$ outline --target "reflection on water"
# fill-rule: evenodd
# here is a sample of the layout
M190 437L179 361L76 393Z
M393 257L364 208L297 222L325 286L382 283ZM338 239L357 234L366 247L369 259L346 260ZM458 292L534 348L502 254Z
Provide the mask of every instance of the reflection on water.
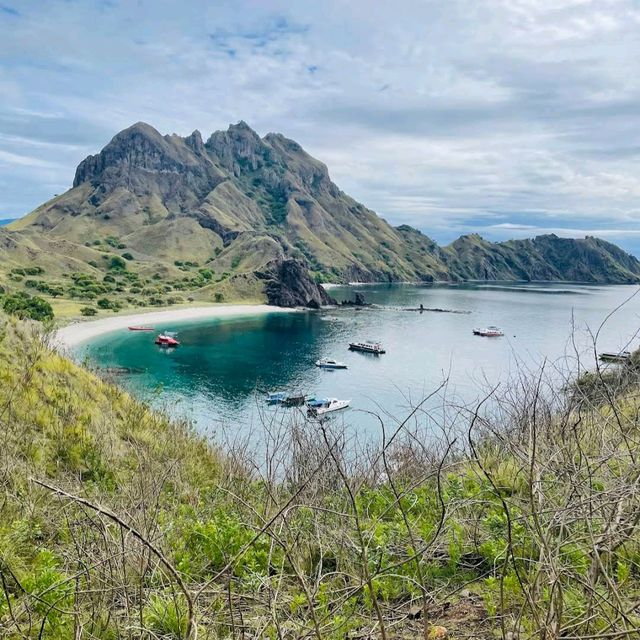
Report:
M544 358L562 366L565 354L573 354L572 330L578 350L586 351L589 344L588 326L595 331L609 312L635 291L635 287L615 286L467 284L454 286L379 285L332 288L331 293L337 300L352 299L355 291L363 292L368 301L387 308L344 309L187 322L161 328L178 330L181 347L170 352L153 346L154 335L122 331L103 336L82 349L82 356L102 366L144 369L144 373L118 378L137 395L195 419L203 429L222 423L240 429L255 420L265 390L283 389L352 400L352 409L342 414L345 420L363 430L376 430L375 420L360 411L387 411L398 416L407 410L410 398L415 402L438 386L445 378L449 379L448 392L465 401L474 401L488 385L507 380L518 362L535 368ZM601 350L621 350L631 339L631 348L638 346L633 336L640 326L640 295L609 320L600 337ZM381 340L388 353L378 357L347 350L348 341ZM495 324L505 330L505 338L485 339L472 336L472 328ZM421 303L427 308L463 310L469 314L395 312L391 307L418 307ZM313 365L322 356L344 361L350 368L345 371L320 370Z

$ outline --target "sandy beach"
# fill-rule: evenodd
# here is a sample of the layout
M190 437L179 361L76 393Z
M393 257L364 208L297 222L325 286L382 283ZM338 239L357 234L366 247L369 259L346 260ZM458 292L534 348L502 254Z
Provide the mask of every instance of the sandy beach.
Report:
M94 320L79 321L58 329L55 334L54 343L59 348L71 348L105 333L118 330L125 329L130 326L152 326L156 324L191 320L271 313L288 313L296 310L266 305L223 305L170 309L159 311L151 311L128 315L122 315Z

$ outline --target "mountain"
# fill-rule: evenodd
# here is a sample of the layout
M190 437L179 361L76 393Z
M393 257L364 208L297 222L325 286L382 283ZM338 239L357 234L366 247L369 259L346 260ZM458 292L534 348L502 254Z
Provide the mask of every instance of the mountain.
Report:
M316 304L326 301L326 295L307 278L298 293L291 296L279 286L285 277L292 281L309 274L314 281L499 280L577 280L589 282L640 282L640 262L615 246L594 238L562 239L552 235L492 244L475 235L464 236L444 248L408 225L396 228L340 190L331 180L326 166L306 153L298 143L272 132L262 138L243 121L211 135L205 142L198 130L186 137L163 135L145 123L138 123L116 135L101 152L85 159L77 168L72 188L8 227L8 233L18 245L65 256L65 271L71 259L90 266L106 251L125 249L142 277L178 278L185 263L208 269L217 275L207 286L207 295L220 288L227 297L252 297L292 303L310 294Z

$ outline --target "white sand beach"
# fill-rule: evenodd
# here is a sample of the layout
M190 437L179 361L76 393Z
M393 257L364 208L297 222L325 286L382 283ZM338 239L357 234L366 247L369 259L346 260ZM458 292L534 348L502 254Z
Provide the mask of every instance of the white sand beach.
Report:
M128 315L121 315L93 320L75 322L57 330L54 339L54 344L59 348L72 348L97 336L114 331L124 329L130 326L152 326L156 324L191 320L271 313L288 313L296 310L266 305L238 305L218 305L212 306L169 309L160 311L151 311Z

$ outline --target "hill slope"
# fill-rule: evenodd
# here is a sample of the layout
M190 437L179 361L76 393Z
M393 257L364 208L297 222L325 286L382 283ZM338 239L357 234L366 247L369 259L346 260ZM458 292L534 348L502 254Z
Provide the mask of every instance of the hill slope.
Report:
M280 282L282 261L299 260L317 281L378 281L487 279L494 280L572 280L619 283L640 281L640 262L609 243L593 238L575 240L546 236L530 240L490 243L477 236L465 236L444 248L409 226L394 227L340 190L330 179L326 166L306 153L297 143L273 132L261 138L245 122L214 133L205 143L197 130L188 136L162 135L149 125L140 122L117 134L101 152L84 160L77 169L72 188L7 227L16 244L38 246L39 251L81 261L102 263L89 255L107 248L128 252L142 276L157 275L165 280L181 276L177 267L186 262L207 268L226 282L209 290L224 288L224 294L259 297L275 287L265 286L264 279ZM325 299L319 290L312 293L316 303Z

